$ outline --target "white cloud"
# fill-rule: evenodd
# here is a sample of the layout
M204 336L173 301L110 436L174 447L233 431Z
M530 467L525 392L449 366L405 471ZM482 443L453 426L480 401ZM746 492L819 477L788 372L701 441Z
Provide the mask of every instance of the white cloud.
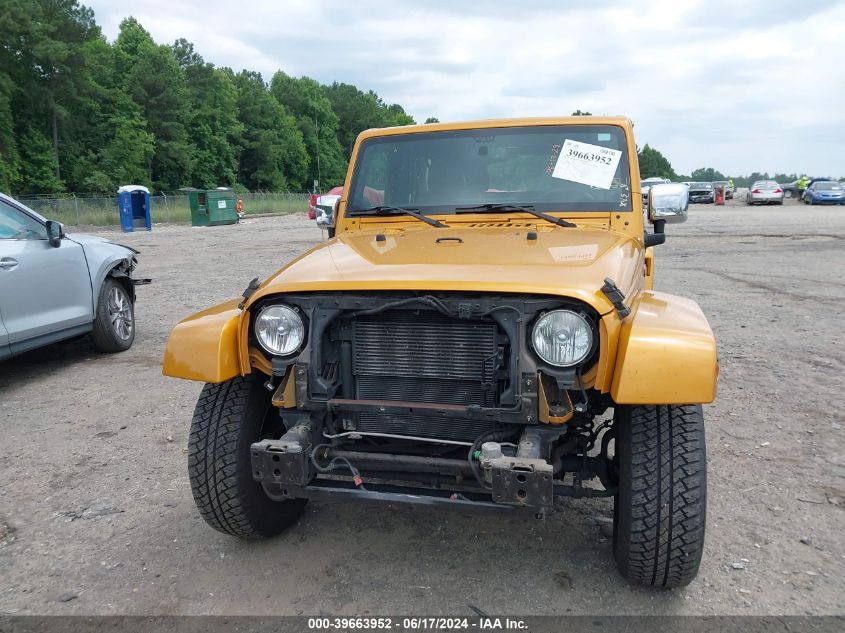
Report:
M268 80L277 69L327 82L338 81L377 91L386 102L398 102L420 121L432 115L444 120L566 114L578 108L605 114L625 114L635 120L638 143L658 147L681 173L707 165L734 174L756 171L797 171L845 176L845 76L840 61L845 58L845 1L816 0L796 6L792 0L755 0L739 3L722 0L664 0L638 3L539 0L474 3L434 0L398 3L374 0L224 2L220 0L137 0L130 12L162 43L185 36L207 60L219 65L259 70ZM107 37L115 38L119 23L130 11L118 0L89 1Z

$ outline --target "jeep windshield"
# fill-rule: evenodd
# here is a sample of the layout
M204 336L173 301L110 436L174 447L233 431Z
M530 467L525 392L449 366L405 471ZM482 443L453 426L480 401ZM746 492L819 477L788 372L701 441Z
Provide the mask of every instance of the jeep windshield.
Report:
M346 216L357 217L377 214L380 207L411 208L421 214L453 214L475 206L480 214L499 205L528 206L539 212L630 212L632 208L627 146L624 129L611 125L534 126L405 133L367 139L361 145L351 183Z

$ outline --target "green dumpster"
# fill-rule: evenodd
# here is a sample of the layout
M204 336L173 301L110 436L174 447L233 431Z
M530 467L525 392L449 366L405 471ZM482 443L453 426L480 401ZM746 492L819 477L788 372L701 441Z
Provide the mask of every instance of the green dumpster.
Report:
M233 190L226 188L221 188L206 190L190 188L181 189L187 192L191 214L192 226L212 226L238 223L238 216L236 210L236 197Z

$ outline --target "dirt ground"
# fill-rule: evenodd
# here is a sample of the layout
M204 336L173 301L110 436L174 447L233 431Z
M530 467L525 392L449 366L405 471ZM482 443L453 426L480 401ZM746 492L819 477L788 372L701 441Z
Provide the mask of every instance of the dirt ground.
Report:
M845 423L840 402L845 372L843 308L845 304L845 208L804 207L791 202L782 207L692 205L688 223L669 226L667 244L657 247L657 288L698 300L720 341L721 376L718 401L706 408L710 490L706 548L700 575L688 588L669 592L632 589L616 573L607 532L613 504L607 500L568 500L551 519L501 518L378 506L310 504L300 524L276 540L247 544L207 528L194 508L186 472L187 434L199 384L161 377L160 366L167 335L176 321L197 310L240 294L251 278L266 275L322 238L319 230L302 215L254 219L237 226L206 228L156 226L151 233L104 234L141 250L138 274L155 280L139 290L136 345L123 355L98 355L86 339L57 345L0 364L0 613L43 614L474 614L474 609L499 614L842 614L845 610Z

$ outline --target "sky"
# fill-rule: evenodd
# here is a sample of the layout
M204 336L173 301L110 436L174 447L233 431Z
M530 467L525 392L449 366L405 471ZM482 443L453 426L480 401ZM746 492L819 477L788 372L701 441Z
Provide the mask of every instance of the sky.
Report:
M107 38L115 39L121 19L133 14L159 43L171 43L180 36L190 40L206 61L236 69L259 70L267 82L279 68L291 76L307 75L323 83L344 82L375 91L388 103L399 103L420 123L431 115L443 121L508 117L568 115L578 108L595 114L624 115L634 120L637 145L649 144L664 153L678 173L687 174L697 167L713 167L731 176L766 171L845 177L845 0L660 0L652 2L588 0L490 0L485 2L453 0L179 0L81 0L92 9Z

